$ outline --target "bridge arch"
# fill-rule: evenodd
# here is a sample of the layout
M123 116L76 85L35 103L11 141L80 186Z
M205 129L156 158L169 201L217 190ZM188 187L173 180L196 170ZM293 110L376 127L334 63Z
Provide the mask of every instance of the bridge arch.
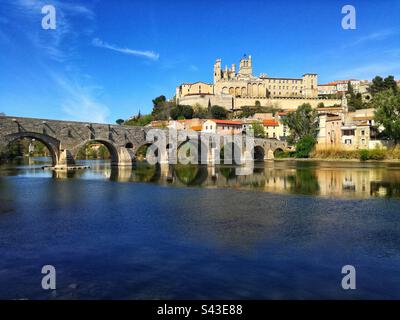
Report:
M59 160L60 141L48 135L34 132L19 132L11 134L4 136L4 144L7 145L17 140L20 140L25 138L32 139L39 141L45 145L49 151L52 159L52 165L54 166L58 164Z
M118 151L118 146L115 145L112 141L105 139L88 139L80 143L71 151L75 158L79 151L79 150L86 146L89 143L94 142L99 143L105 146L109 152L110 153L111 165L118 165L120 162L120 157Z
M254 161L264 161L265 157L265 150L263 146L257 145L253 147L253 157Z

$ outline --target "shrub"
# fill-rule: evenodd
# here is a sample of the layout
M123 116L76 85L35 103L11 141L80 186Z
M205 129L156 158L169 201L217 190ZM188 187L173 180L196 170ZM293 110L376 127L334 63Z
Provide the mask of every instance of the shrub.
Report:
M308 158L314 147L315 143L316 142L314 137L310 135L307 135L302 138L299 141L296 145L296 150L295 157L298 158Z
M361 161L365 161L369 159L369 151L365 149L363 149L359 151L359 157Z
M376 148L375 149L369 150L363 149L359 151L359 158L361 161L372 160L382 160L386 158L386 152L384 149Z
M277 150L274 154L274 158L278 159L287 158L291 158L295 156L295 153L290 151L288 151L286 152L281 150Z
M376 149L369 150L369 159L372 160L381 160L385 159L386 155L386 151L382 149L378 148L374 148Z

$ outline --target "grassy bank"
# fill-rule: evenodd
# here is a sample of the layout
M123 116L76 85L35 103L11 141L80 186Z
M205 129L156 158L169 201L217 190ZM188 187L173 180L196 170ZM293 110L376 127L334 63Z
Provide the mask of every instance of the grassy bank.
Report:
M339 160L342 159L357 159L362 161L373 160L379 161L380 160L396 160L400 159L400 146L390 148L386 149L378 148L369 150L365 149L355 150L351 151L347 150L337 149L314 150L310 155L310 158Z

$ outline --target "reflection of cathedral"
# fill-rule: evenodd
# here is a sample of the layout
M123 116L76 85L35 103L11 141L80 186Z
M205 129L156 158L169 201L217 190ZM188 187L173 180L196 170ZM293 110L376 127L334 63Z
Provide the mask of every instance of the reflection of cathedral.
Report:
M240 61L239 68L237 71L234 63L229 69L227 65L223 69L221 59L217 59L214 65L213 76L213 84L209 84L204 82L186 83L177 87L176 92L176 96L178 103L191 105L198 104L205 106L209 104L225 106L228 109L237 109L244 105L253 106L257 103L263 106L268 106L275 105L283 109L292 109L305 102L307 102L316 107L319 102L318 95L318 78L317 74L311 73L304 74L301 78L282 78L270 77L263 73L258 77L253 75L253 65L252 56L244 56ZM323 100L325 105L332 105L338 101Z

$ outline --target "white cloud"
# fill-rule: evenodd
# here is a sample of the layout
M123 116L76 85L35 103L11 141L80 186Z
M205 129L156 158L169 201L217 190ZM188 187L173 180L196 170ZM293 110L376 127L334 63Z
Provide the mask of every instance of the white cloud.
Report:
M92 29L85 24L83 19L93 20L95 16L94 12L90 9L82 5L75 3L70 3L54 0L50 2L56 8L56 29L45 31L41 29L41 19L43 16L41 10L43 6L49 4L47 1L39 0L18 0L14 3L16 10L16 15L23 20L26 25L26 34L34 46L46 54L50 58L59 62L65 62L72 54L74 50L76 41L79 34L88 33ZM74 27L70 18L75 16L79 16L80 25L78 29ZM37 28L33 28L35 24Z
M52 78L59 86L63 90L64 96L61 103L62 111L69 116L72 120L93 122L100 123L106 123L110 112L109 108L104 104L98 101L95 96L96 87L85 87L77 83L63 77L51 73Z
M385 76L389 75L393 75L397 78L400 74L400 62L390 62L386 63L374 63L354 68L343 70L337 73L333 78L350 78L367 79L371 79L377 75Z
M391 29L386 29L388 30L382 30L375 32L369 34L361 37L354 41L350 44L343 46L346 47L350 47L359 45L372 41L381 41L391 37L392 36L399 34L399 31Z
M118 52L129 55L147 58L153 60L158 60L159 58L159 54L155 52L151 51L145 51L137 50L126 48L122 48L108 43L101 40L101 39L96 38L92 40L92 44L97 47L104 48Z

